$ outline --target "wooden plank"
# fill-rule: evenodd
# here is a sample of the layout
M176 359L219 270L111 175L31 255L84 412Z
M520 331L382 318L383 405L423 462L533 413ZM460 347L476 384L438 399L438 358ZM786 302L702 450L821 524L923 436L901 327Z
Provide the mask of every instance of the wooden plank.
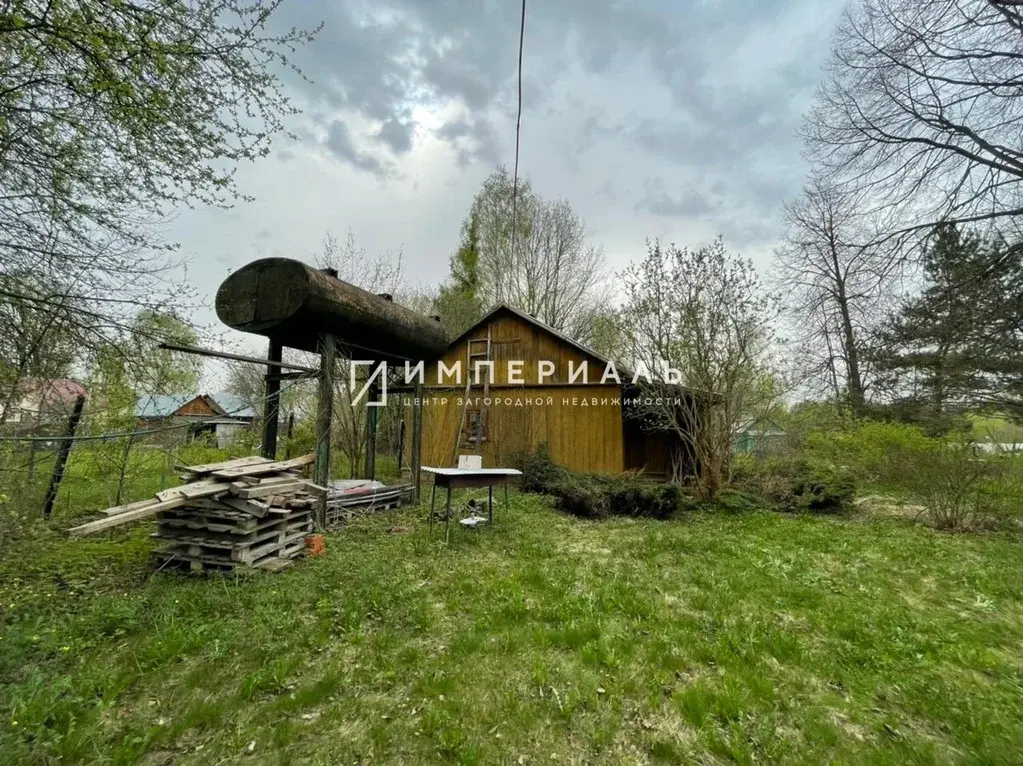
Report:
M272 496L273 495L286 495L296 492L305 488L305 483L301 481L292 481L292 482L262 486L247 487L243 489L238 489L232 486L231 494L241 498L248 499Z
M315 454L310 454L284 461L266 462L249 466L216 470L211 473L218 478L231 479L238 479L245 476L253 476L298 468L314 463L316 458Z
M184 471L193 474L207 474L216 471L255 465L261 463L274 462L267 458L259 456L249 456L216 463L207 464L192 466L176 466L175 470Z
M296 480L292 478L280 477L270 481L253 484L243 480L235 481L230 483L232 495L247 490L255 488L265 489L279 486L283 486L293 484Z
M159 501L151 497L147 499L105 509L101 511L104 515L112 516L146 507Z
M205 479L201 481L172 488L158 492L156 496L160 502L179 497L191 500L213 496L231 489L231 485L227 483L217 483L210 479Z
M218 500L225 505L253 516L257 518L262 518L266 516L269 510L269 505L265 503L261 503L254 499L245 499L226 495Z
M111 516L75 527L68 530L71 535L79 536L86 535L105 530L126 523L146 518L154 515L160 511L179 507L189 502L188 498L181 497L161 502L155 502L145 507Z

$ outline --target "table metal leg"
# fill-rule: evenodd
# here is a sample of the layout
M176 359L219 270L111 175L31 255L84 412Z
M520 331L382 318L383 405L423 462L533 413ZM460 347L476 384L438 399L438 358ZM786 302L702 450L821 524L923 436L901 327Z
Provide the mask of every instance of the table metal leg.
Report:
M509 502L508 485L506 481L504 484L504 498L505 512L508 513L509 509Z
M493 523L493 485L488 486L488 500L489 522L492 527Z
M434 510L436 491L436 483L434 483L431 493L431 503L429 513L429 528L431 536L432 536L433 525L434 521Z
M445 516L445 543L449 542L449 527L451 511L451 486L449 485L447 489Z

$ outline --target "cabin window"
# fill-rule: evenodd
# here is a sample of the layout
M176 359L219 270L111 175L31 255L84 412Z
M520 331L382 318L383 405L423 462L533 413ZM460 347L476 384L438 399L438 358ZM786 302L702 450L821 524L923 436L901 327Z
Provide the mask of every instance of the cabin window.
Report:
M465 426L466 440L469 442L480 442L485 441L486 437L485 433L483 412L479 409L468 409L466 412Z

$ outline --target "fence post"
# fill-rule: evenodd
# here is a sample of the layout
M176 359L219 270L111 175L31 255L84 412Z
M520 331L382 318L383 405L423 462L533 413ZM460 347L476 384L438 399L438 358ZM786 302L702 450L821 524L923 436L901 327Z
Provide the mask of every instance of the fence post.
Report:
M73 441L82 413L85 401L85 395L79 395L76 399L73 411L68 421L66 434L59 447L54 468L43 509L44 518L50 518L57 497L70 451L73 445Z

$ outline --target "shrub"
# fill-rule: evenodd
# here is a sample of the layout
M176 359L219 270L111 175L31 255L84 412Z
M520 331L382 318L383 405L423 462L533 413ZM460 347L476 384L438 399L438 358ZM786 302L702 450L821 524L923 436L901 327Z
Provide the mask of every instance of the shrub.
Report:
M851 471L845 468L813 463L805 458L775 457L770 459L737 461L733 468L733 484L741 491L760 498L775 506L787 511L806 511L816 513L831 513L843 511L848 508L855 496L857 487Z
M523 473L518 483L521 490L528 493L554 495L558 494L558 490L568 477L569 472L554 463L546 442L541 442L533 452L519 452L512 456L512 464Z
M669 518L679 509L683 495L681 487L676 484L651 482L634 473L626 473L603 481L603 492L608 510L610 514L662 519Z
M580 481L577 477L567 478L558 486L555 494L556 500L555 504L558 509L568 514L584 518L598 519L607 517L610 511L607 494L599 484L589 481Z
M519 453L513 462L522 472L520 487L521 491L554 496L558 510L580 517L597 519L613 515L666 519L670 517L682 506L683 492L677 484L659 483L644 479L640 473L632 472L611 476L574 473L554 464L546 444L541 443L533 453Z
M840 512L848 508L856 495L856 483L849 471L830 467L814 467L804 461L798 461L793 467L789 482L788 510L802 510L818 513Z
M979 455L970 442L951 441L939 441L926 450L906 451L900 458L900 470L896 486L907 492L912 499L923 506L923 514L938 528L955 529L1018 513L1018 476L1013 461Z
M790 506L817 509L823 504L826 508L849 493L845 477L855 476L864 483L881 486L922 507L921 515L938 528L955 529L1019 516L1020 491L1023 486L1023 463L1015 456L986 455L979 452L971 442L956 434L936 437L915 426L894 423L868 422L843 430L813 433L807 436L801 459L807 464L805 468L780 470L778 465L737 464L742 485L778 502L778 485L788 485L793 494ZM819 477L820 466L829 466L830 478ZM831 498L834 489L839 497Z

